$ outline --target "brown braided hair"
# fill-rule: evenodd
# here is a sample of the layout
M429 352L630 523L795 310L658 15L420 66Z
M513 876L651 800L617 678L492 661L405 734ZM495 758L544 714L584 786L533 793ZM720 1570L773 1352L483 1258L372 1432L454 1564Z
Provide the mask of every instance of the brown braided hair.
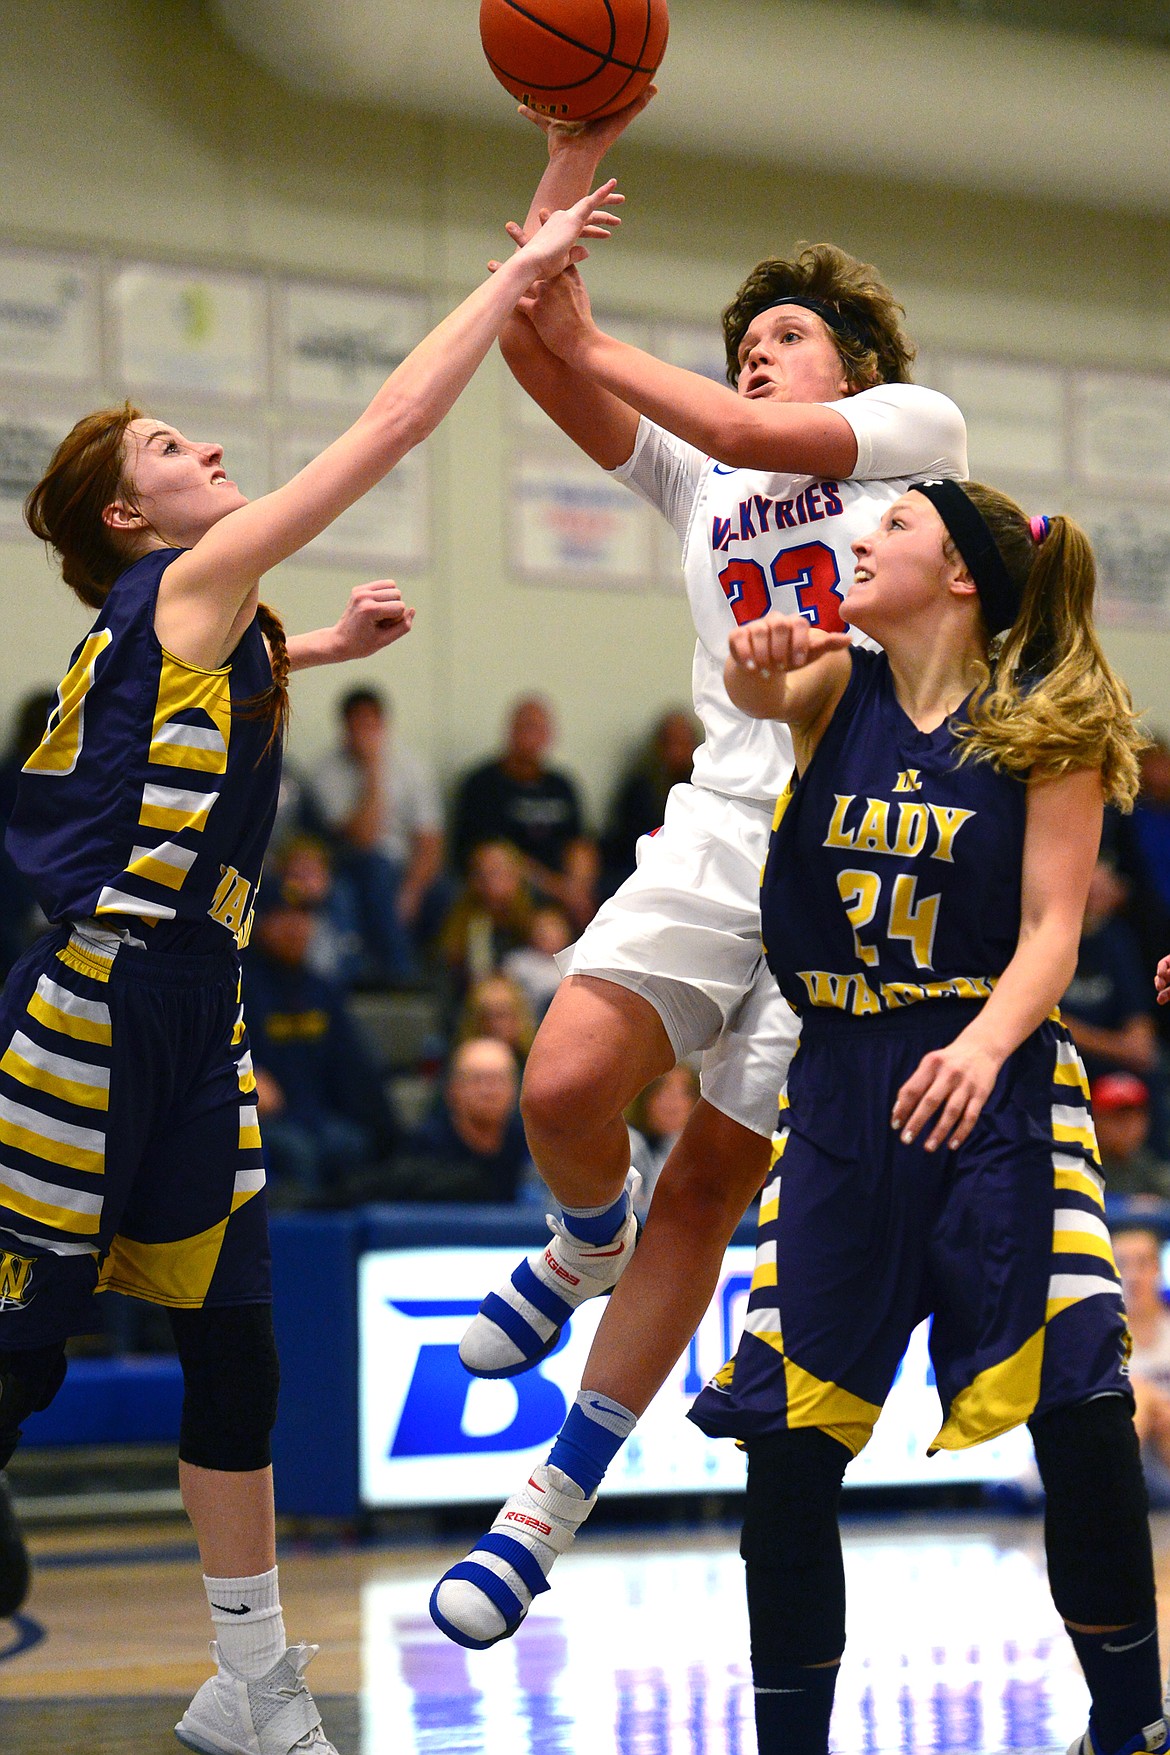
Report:
M53 549L60 562L63 579L87 607L101 610L117 578L135 558L127 542L104 521L104 510L119 497L133 504L135 488L126 470L126 435L131 423L144 413L127 400L121 406L95 411L79 420L55 450L44 475L25 498L24 519L33 534ZM271 719L272 731L264 753L284 737L290 713L288 682L290 666L285 632L279 616L268 605L258 604L257 619L271 654L273 678L270 687L251 699L236 704L234 711L244 718Z

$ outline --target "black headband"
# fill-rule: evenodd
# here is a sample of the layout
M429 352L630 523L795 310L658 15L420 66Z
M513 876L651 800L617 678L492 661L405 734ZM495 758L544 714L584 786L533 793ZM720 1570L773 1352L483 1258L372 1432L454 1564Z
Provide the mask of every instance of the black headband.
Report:
M775 299L754 313L753 319L768 310L787 305L793 305L807 309L819 316L834 333L870 351L875 351L874 339L860 324L826 301L799 295L786 295Z
M909 489L925 496L937 511L975 583L989 633L994 636L1010 627L1020 610L1022 592L1012 581L991 531L979 510L958 482L950 479L915 481Z

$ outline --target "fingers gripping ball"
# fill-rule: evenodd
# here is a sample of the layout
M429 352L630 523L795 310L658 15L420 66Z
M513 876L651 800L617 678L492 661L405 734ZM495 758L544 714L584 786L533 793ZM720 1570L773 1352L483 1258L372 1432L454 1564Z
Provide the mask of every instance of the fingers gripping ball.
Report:
M665 53L668 31L667 0L481 0L480 29L482 45L493 72L506 90L529 107L559 121L582 121L610 114L632 103L651 81Z

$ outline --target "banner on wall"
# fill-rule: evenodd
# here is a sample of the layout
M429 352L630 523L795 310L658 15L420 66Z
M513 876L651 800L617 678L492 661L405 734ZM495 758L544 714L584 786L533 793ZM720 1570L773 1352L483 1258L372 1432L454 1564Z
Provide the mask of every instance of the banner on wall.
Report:
M11 536L28 534L23 518L23 505L26 497L44 473L54 450L76 417L23 407L10 401L0 401L0 533Z
M94 380L100 375L99 318L99 286L96 265L84 258L47 256L24 252L0 250L0 372L41 380L68 381Z
M251 275L216 273L140 262L119 266L112 278L110 291L116 322L117 376L135 391L183 391L251 401L263 396L267 385L267 296L263 280Z
M651 565L650 513L647 507L588 458L555 448L540 455L530 451L513 459L510 486L512 543L515 565L523 577L559 585L585 585L632 592L644 590Z
M372 1251L359 1262L359 1424L361 1501L369 1508L503 1499L521 1484L525 1471L543 1459L576 1394L604 1301L592 1300L577 1312L559 1349L537 1368L515 1379L472 1379L459 1362L458 1341L484 1295L502 1283L516 1263L516 1249L466 1248ZM755 1259L751 1248L732 1248L726 1256L719 1286L687 1354L657 1397L607 1474L607 1491L618 1495L741 1490L745 1479L744 1457L731 1440L708 1440L684 1415L700 1388L733 1351L742 1325ZM846 1482L855 1486L930 1484L1018 1479L1030 1468L1031 1444L1025 1429L971 1450L927 1457L926 1449L941 1423L923 1326L916 1332L873 1439L850 1469Z
M334 403L364 408L387 378L428 331L428 300L421 294L338 288L322 284L289 282L280 296L279 378L281 391L290 401L314 404Z

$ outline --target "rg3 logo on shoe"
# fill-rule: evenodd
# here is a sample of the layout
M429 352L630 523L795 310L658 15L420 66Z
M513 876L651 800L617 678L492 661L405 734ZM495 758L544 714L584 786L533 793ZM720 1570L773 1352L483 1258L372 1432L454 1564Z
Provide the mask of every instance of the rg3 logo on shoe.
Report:
M28 1258L6 1251L0 1251L0 1312L19 1310L27 1307L33 1295L29 1289L30 1280L35 1258Z
M552 1273L575 1288L580 1285L580 1277L573 1274L566 1269L556 1260L550 1247L546 1252L544 1259L546 1265Z
M526 1514L510 1510L506 1515L504 1521L515 1522L533 1530L542 1535L547 1536L551 1534L551 1526L547 1523Z

